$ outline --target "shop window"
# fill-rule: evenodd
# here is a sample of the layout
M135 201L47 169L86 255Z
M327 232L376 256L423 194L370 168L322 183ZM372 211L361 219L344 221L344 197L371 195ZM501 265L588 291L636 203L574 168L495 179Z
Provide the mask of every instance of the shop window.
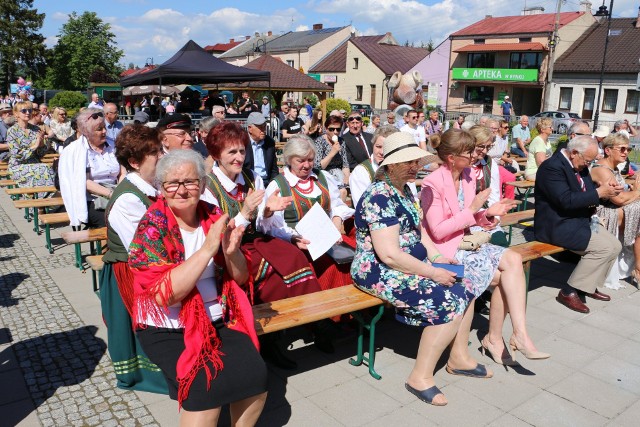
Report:
M571 104L573 88L569 87L561 87L560 90L560 96L558 109L561 110L570 110L571 108Z
M356 101L362 101L363 91L363 86L361 85L357 85L356 88Z
M625 109L625 113L638 113L638 105L640 101L640 91L634 90L627 90L627 97Z
M615 112L617 104L618 94L618 89L604 89L604 97L602 107L602 111L611 112Z
M468 53L467 68L494 68L495 64L495 53L489 52L485 53Z
M542 59L542 54L534 52L513 52L510 56L510 69L539 69L541 65Z
M482 103L491 103L493 100L494 87L490 86L465 86L465 102Z

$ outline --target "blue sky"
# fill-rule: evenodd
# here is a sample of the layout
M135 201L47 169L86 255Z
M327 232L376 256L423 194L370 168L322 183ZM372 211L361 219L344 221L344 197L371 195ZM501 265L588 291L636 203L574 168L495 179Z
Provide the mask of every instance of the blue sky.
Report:
M71 12L95 11L105 22L111 23L119 47L126 53L121 63L143 65L147 58L153 57L155 63L162 63L191 38L203 46L272 30L275 34L291 31L309 29L315 23L322 23L325 28L352 25L357 32L366 35L392 33L398 41L428 42L431 38L437 45L451 33L483 18L488 14L495 16L518 15L525 5L525 0L425 0L311 0L298 2L253 0L237 1L187 0L183 2L160 0L66 0L62 1L34 0L34 7L47 15L42 31L49 46L53 46L60 29ZM616 0L614 16L637 16L638 0ZM548 13L555 12L556 0L527 0L526 6L543 6ZM579 9L580 0L565 0L561 11L575 11ZM594 13L601 3L595 0L592 9Z

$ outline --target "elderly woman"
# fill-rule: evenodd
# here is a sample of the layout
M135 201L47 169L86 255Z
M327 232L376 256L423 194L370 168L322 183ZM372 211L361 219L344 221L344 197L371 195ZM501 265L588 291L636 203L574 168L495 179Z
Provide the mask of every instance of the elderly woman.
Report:
M283 174L277 176L267 187L265 196L268 200L277 190L282 197L293 197L293 203L281 211L258 212L258 228L265 233L292 243L302 250L306 250L309 242L295 231L295 227L315 202L319 203L339 231L344 233L343 222L353 216L354 210L348 207L341 199L336 181L329 173L313 168L316 155L316 147L314 143L308 136L297 134L289 139L285 145L283 151L285 165ZM322 289L327 289L347 285L351 283L348 264L337 265L325 254L312 263ZM342 239L349 241L348 237L343 235Z
M252 170L243 168L249 139L247 132L238 123L226 122L218 125L209 132L206 141L209 152L215 163L206 180L206 188L203 199L219 207L235 221L236 226L243 225L247 227L243 238L242 249L249 256L250 282L249 294L253 304L269 302L319 291L320 287L306 256L295 246L288 242L262 234L255 228L258 208L271 212L282 211L291 203L292 197L281 197L275 192L263 203L265 191L262 178ZM291 369L295 367L295 362L288 359L270 334L263 340L262 352L264 357L278 366Z
M53 112L52 119L49 123L50 128L53 131L56 142L59 147L63 146L64 142L75 133L71 126L71 123L67 116L67 112L64 108L60 107L56 107Z
M531 181L535 181L538 168L543 161L549 158L553 154L551 144L548 137L553 133L552 125L553 123L552 119L548 117L540 118L536 123L536 128L538 131L538 135L533 139L528 148L529 153L525 170L525 178Z
M601 201L596 212L606 228L613 234L619 237L623 245L623 250L620 255L618 265L613 267L606 284L609 287L616 289L620 287L619 279L627 277L631 275L637 287L640 277L640 226L640 175L637 175L632 185L627 185L617 166L626 161L630 152L629 140L623 133L615 133L607 136L602 144L604 155L591 169L591 175L596 186L607 185L610 181L615 181L619 184L625 186L625 191L614 197Z
M356 166L349 177L349 184L353 206L356 207L364 192L374 180L375 174L384 158L383 147L385 139L390 135L399 131L395 126L389 125L385 125L378 128L374 133L372 140L373 149L370 158ZM409 185L414 196L416 193L415 183L411 182L407 184Z
M175 150L161 158L156 167L156 181L160 183L161 197L151 205L141 220L129 249L129 263L134 275L133 323L138 338L149 359L160 367L168 385L170 398L177 400L182 410L181 425L216 425L222 405L230 404L232 425L255 425L266 400L267 374L265 365L259 355L251 308L245 293L239 286L247 283L249 276L245 259L240 248L244 226L238 226L217 208L199 200L205 185L206 173L202 156L191 150Z
M512 364L513 360L504 346L502 334L506 305L510 314L513 332L509 342L512 352L519 351L529 359L545 359L550 355L538 351L527 332L525 312L526 296L526 284L520 255L508 249L488 243L482 244L478 250L467 250L459 248L464 236L470 232L469 227L475 225L489 230L498 224L497 216L503 215L515 205L512 200L504 199L485 208L492 189L487 188L477 193L476 177L470 167L475 158L479 156L476 143L470 134L461 130L451 129L444 133L436 149L443 165L423 180L421 199L424 212L424 225L440 254L463 265L465 269L463 281L468 290L478 297L491 285L496 286L491 302L489 333L482 341L482 347L500 364Z
M62 196L72 226L79 226L84 223L87 228L97 228L105 226L105 208L115 186L124 175L124 170L117 161L115 154L115 147L107 142L103 110L92 108L88 108L77 115L77 122L78 130L82 136L67 146L63 151L60 158L58 171Z
M357 246L351 273L358 288L393 304L396 308L398 320L409 325L425 327L422 334L414 367L405 385L406 389L424 402L439 406L447 405L447 400L435 384L433 374L436 364L445 348L454 340L446 370L452 374L463 375L467 372L475 372L476 376L491 377L491 373L483 366L468 358L466 349L473 312L467 308L474 297L461 283L456 283L455 274L447 269L434 267L428 260L450 263L442 258L427 233L423 232L417 202L407 185L408 181L415 178L428 153L416 146L415 141L411 134L399 132L389 135L384 141L384 159L376 173L374 183L366 189L358 206L355 217Z
M381 119L379 114L372 114L370 118L370 123L365 130L366 132L373 133L381 126Z
M41 162L41 158L45 153L45 132L38 127L29 123L32 113L32 102L19 102L14 104L13 111L17 122L7 130L6 140L9 150L8 170L12 178L19 187L52 186L54 182L54 172L50 166ZM38 193L38 197L44 197L49 193Z
M326 132L315 140L316 154L314 161L314 167L320 170L324 170L333 176L338 183L338 187L340 191L340 196L343 201L346 201L348 182L349 184L349 166L346 152L345 143L340 134L343 122L342 118L335 116L329 116L325 122L325 126Z
M161 135L157 130L141 125L124 126L116 141L116 155L118 162L127 170L127 175L115 189L106 209L108 250L103 257L104 267L101 272L100 285L100 295L103 318L107 327L109 353L115 369L118 388L148 391L167 394L167 385L159 368L151 362L141 348L132 328L131 319L133 299L133 277L127 263L128 257L128 249L140 220L158 194L154 185L156 165L162 154Z

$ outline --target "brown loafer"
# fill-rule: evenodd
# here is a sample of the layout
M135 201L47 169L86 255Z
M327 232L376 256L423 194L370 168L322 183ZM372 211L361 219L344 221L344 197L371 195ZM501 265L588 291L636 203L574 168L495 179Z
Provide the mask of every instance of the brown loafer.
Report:
M603 293L602 293L596 289L594 293L585 293L586 296L591 298L594 299L602 301L610 301L611 297L610 296Z
M570 309L577 312L584 313L589 313L590 311L589 307L581 301L580 297L578 296L577 292L572 292L568 295L564 295L561 290L556 298L556 300L560 303L564 305Z

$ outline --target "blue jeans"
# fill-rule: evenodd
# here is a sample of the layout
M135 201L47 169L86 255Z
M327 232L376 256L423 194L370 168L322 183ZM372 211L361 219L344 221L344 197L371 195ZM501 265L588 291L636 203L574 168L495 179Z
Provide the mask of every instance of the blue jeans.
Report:
M518 147L514 148L512 146L511 151L511 153L515 155L517 155L521 157L527 157L523 151Z

